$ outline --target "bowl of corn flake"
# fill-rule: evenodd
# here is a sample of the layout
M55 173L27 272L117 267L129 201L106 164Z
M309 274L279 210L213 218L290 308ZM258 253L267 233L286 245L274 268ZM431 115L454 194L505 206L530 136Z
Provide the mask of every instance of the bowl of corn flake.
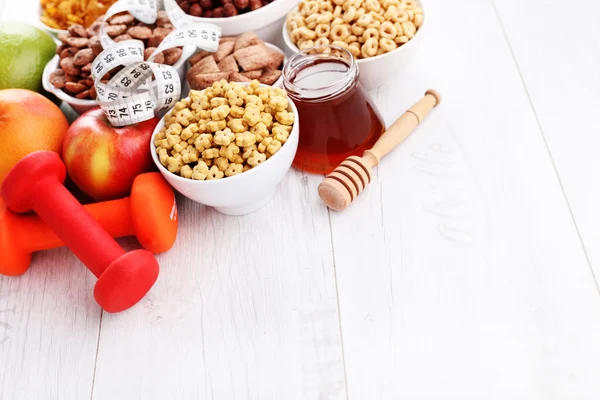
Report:
M45 30L54 35L66 30L73 25L81 25L87 28L99 17L105 14L109 7L118 0L40 0L40 23Z
M265 206L274 195L278 186L291 166L297 150L299 134L298 111L283 89L262 85L256 80L249 82L229 82L221 79L202 91L191 90L188 97L177 102L156 127L150 145L153 160L166 180L183 195L199 203L214 207L223 214L240 215L251 213Z

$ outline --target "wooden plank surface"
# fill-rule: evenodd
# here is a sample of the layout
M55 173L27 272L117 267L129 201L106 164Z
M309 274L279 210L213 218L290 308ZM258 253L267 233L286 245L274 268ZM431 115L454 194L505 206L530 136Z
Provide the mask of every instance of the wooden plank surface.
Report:
M31 272L23 278L0 278L0 288L7 288L0 304L17 305L10 327L10 339L0 348L8 354L1 375L0 398L43 398L44 387L52 388L46 398L142 399L157 398L273 399L278 398L294 399L319 398L326 392L329 399L345 399L345 385L328 213L315 194L318 179L292 170L269 206L247 217L227 217L179 196L181 224L178 242L171 251L158 258L162 268L159 281L143 302L129 311L117 315L103 314L100 324L100 312L91 297L94 280L66 249L41 254ZM55 267L54 263L67 264L61 278L33 273L43 267ZM52 352L36 353L41 349L29 343L49 335L56 344ZM36 362L36 357L43 357L39 367L52 372L46 374L18 375ZM10 7L4 18L24 19L17 7ZM67 318L52 313L63 312L66 304L75 309ZM63 364L71 364L82 372L78 377ZM22 282L27 291L16 291L17 282ZM135 241L120 241L130 248L136 247ZM35 385L22 385L36 379ZM25 333L34 330L36 337ZM54 335L45 334L55 328ZM41 293L34 297L28 292ZM44 300L49 295L54 301Z
M329 214L315 194L321 177L290 171L268 208L245 217L227 217L180 197L181 232L174 249L158 258L163 268L157 285L138 307L117 315L101 314L91 295L94 279L65 248L37 254L31 269L23 278L0 278L0 399L385 399L597 399L600 395L600 298L576 228L580 231L594 267L597 212L593 206L600 190L580 178L595 168L593 132L598 123L592 109L598 103L595 52L599 34L593 22L600 8L590 0L582 2L583 13L563 13L556 3L538 0L495 2L503 27L492 2L428 0L427 4L430 32L413 63L391 84L372 93L388 124L432 86L442 92L443 102L403 146L385 158L368 190L346 212ZM34 0L6 3L2 18L33 20ZM564 33L557 40L544 42L545 35L562 20L573 26L583 17L584 34ZM553 62L553 45L565 53L567 61ZM135 240L124 240L125 248L136 247ZM578 99L584 100L584 107L573 106Z
M597 290L538 126L491 2L462 0L452 1L428 1L430 36L418 55L397 81L378 91L378 103L389 123L430 87L438 88L445 100L404 145L384 159L370 188L346 212L331 215L349 399L592 399L600 397L599 300ZM527 41L524 32L514 40Z
M93 399L165 399L315 399L327 392L329 400L346 398L329 225L327 212L315 195L317 180L292 170L279 188L275 198L266 208L247 216L230 218L186 200L180 204L181 228L175 248L159 258L163 272L156 286L140 305L120 315L104 315L101 334Z
M600 120L597 115L600 104L600 46L600 29L597 22L600 18L600 4L595 0L578 1L576 13L565 12L560 3L541 0L532 0L525 2L517 0L502 0L495 3L522 77L552 157L596 277L600 276L600 189L600 181L594 176L600 169L600 158L597 151L600 146ZM574 29L560 28L558 34L549 39L548 32L560 26Z

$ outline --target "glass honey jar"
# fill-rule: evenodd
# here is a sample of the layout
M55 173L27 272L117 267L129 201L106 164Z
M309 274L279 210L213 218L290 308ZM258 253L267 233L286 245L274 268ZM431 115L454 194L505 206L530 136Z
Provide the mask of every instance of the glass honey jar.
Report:
M296 168L314 173L327 174L334 170L343 160L352 155L362 155L363 151L372 147L385 130L383 119L366 90L359 81L359 70L354 57L346 50L337 46L330 45L310 48L297 53L288 60L283 69L283 84L289 96L298 109L300 133L298 149L293 164Z

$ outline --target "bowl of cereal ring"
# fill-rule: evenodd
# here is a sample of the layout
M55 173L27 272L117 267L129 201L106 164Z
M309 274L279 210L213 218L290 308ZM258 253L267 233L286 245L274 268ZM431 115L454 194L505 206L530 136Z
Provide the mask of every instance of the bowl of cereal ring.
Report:
M412 59L421 41L424 22L424 12L421 0L302 0L296 9L288 14L283 29L283 38L288 52L293 53L316 46L331 44L345 48L356 58L360 73L360 81L368 89L375 88L388 82L398 75L400 68Z
M259 84L258 80L247 82L229 82L221 79L202 91L191 90L188 97L179 101L161 120L154 131L150 146L153 160L163 176L178 192L196 202L216 208L219 212L229 215L241 215L253 212L265 206L274 195L278 186L291 166L297 150L299 137L298 114L296 107L283 89Z

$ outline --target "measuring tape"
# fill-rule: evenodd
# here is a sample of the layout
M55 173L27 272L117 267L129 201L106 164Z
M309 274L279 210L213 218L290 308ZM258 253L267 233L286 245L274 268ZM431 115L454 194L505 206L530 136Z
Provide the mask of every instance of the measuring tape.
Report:
M187 45L192 45L212 53L217 51L221 35L221 28L212 24L194 22L193 18L184 13L174 0L164 0L164 8L175 29L165 38L148 59L144 62L144 43L139 40L128 40L116 43L105 32L106 21L116 14L126 11L130 13L138 20L147 24L156 22L160 0L119 0L109 8L103 19L100 32L100 39L104 49L94 60L91 73L96 89L99 104L113 126L124 126L151 119L159 112L170 109L181 96L181 80L175 68L171 66L152 62L155 56L167 49ZM103 75L119 66L125 67L105 83L101 82Z

